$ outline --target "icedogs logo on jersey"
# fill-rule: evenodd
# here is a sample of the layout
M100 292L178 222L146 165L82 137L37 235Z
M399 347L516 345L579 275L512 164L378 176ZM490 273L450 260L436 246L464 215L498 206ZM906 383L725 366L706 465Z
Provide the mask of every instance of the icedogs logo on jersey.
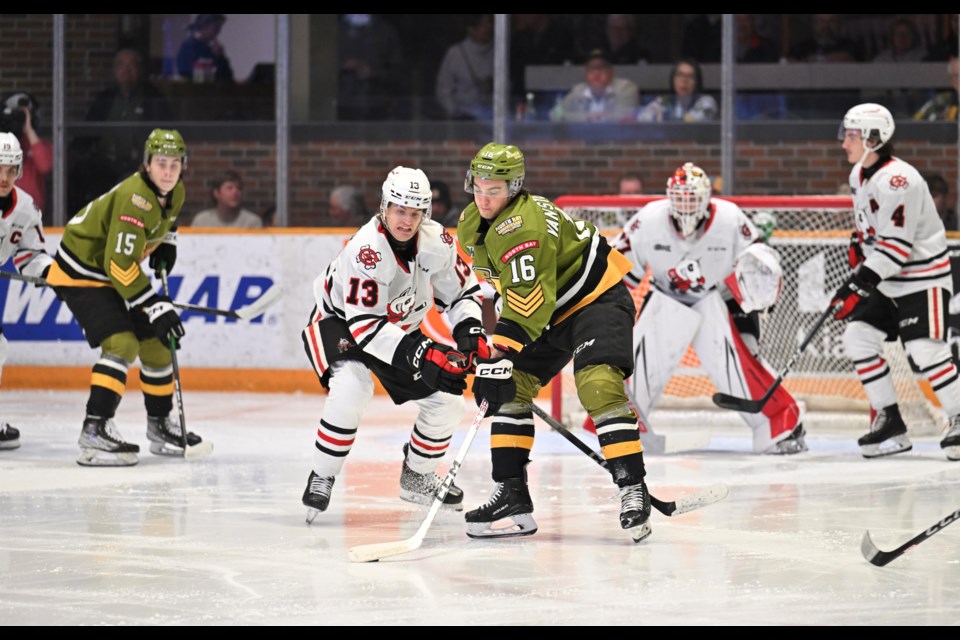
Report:
M356 262L363 265L365 269L370 270L374 269L381 260L381 253L373 249L368 245L364 245L360 250L356 258Z
M399 296L390 301L387 308L387 313L388 321L392 323L399 323L406 319L412 312L421 310L425 305L415 309L416 298L415 294L411 293L411 289L407 288Z
M703 291L705 282L699 262L695 260L688 260L681 263L676 267L667 271L670 278L670 289L682 293L697 293Z
M889 183L892 190L896 190L908 187L908 182L906 177L902 175L891 176Z

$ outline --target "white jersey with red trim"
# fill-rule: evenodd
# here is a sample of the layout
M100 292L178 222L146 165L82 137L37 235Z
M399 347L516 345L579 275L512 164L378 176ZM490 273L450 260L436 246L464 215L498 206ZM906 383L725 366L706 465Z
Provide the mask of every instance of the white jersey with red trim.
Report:
M20 274L38 277L42 276L44 270L53 262L53 258L45 252L45 240L42 227L41 213L30 195L14 185L12 192L12 204L8 210L0 211L0 262L0 266L12 257L14 266Z
M625 282L632 287L639 285L649 265L652 272L652 286L688 307L703 298L720 285L726 276L733 272L736 261L742 252L760 237L757 229L738 206L728 201L713 198L709 203L710 213L699 229L686 239L676 229L670 214L669 200L665 199L651 202L634 215L611 243L634 264L634 268L625 278Z
M392 363L397 346L405 335L416 331L433 303L449 317L452 327L467 318L481 319L481 296L479 283L471 268L458 255L455 239L437 221L425 220L418 233L416 251L412 260L407 261L394 252L378 217L374 217L355 233L322 275L314 281L314 292L319 315L311 320L315 322L323 317L336 316L345 320L357 344L366 352L387 363Z
M937 287L952 291L952 280L945 231L926 183L914 167L896 157L890 157L879 167L864 170L859 162L852 169L849 180L854 199L855 218L858 231L862 234L862 246L865 257L864 264L883 278L877 289L887 297L897 297Z

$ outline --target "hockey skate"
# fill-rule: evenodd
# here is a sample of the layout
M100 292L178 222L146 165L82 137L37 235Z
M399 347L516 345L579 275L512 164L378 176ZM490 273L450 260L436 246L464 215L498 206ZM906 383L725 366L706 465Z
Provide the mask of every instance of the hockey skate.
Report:
M312 470L309 475L307 484L302 499L302 504L308 508L306 519L307 524L312 523L319 513L325 511L328 507L333 485L335 481L335 476L321 477Z
M0 450L15 449L20 447L19 434L20 436L19 430L4 422L0 422Z
M946 435L940 442L940 446L944 451L948 460L955 461L960 460L960 414L950 417L949 428Z
M907 428L896 405L892 405L877 412L871 425L870 432L859 438L858 443L865 458L873 458L891 455L911 450L913 445L907 435Z
M180 422L168 416L163 417L147 416L147 437L150 442L150 452L158 455L194 458L204 457L212 453L213 445L192 432L187 432L187 452L183 448L181 427Z
M621 502L620 523L623 529L629 531L635 543L642 541L652 533L652 529L649 520L651 512L651 498L644 481L640 479L638 483L622 487L620 491Z
M778 442L764 453L774 455L791 455L808 451L808 448L805 442L805 431L802 424L798 424L788 437Z
M437 490L443 481L436 473L432 472L421 474L411 469L407 463L409 443L405 443L403 447L404 459L400 480L400 498L405 501L420 505L429 506L433 503ZM455 511L463 511L463 491L455 485L451 485L443 501L442 508Z
M534 534L537 530L537 525L532 516L533 507L524 472L524 478L509 478L497 483L497 487L487 503L465 514L467 525L467 535L472 538L493 538L526 536Z
M95 416L87 416L78 442L81 450L76 462L82 466L132 466L138 463L139 446L135 444L126 442L116 429L113 420Z

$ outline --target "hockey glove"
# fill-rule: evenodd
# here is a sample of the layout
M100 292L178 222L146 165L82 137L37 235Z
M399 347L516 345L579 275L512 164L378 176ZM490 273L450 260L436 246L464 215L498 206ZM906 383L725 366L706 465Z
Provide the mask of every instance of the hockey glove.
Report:
M172 304L170 297L154 295L143 304L142 308L156 332L157 336L162 342L167 343L172 339L178 340L186 334L179 316Z
M864 260L865 258L862 248L862 242L863 236L862 232L854 231L851 234L848 250L848 261L851 268L855 270Z
M173 270L177 255L177 248L176 244L166 243L162 243L149 255L149 267L154 270L155 277L159 278L161 269L165 268L168 274Z
M487 416L494 415L504 403L512 401L516 395L516 384L513 378L513 363L506 356L493 359L485 358L478 359L476 366L476 372L472 388L478 407L485 398L488 402Z
M462 395L466 387L466 359L462 354L451 347L434 341L427 337L420 335L408 348L406 355L406 360L410 370L415 373L419 372L420 377L429 388L455 395Z
M457 350L467 357L466 369L474 372L478 358L489 359L490 349L485 336L481 322L471 318L461 321L453 330L453 336L457 345Z
M870 297L880 280L879 276L871 270L862 266L859 271L853 274L836 292L830 304L836 309L834 318L838 320L844 319L851 315L857 307Z

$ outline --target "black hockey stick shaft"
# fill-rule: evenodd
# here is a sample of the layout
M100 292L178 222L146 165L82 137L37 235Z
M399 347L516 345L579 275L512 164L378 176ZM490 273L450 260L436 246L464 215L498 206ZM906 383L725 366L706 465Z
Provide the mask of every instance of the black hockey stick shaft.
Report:
M187 431L181 387L180 376L177 354L177 342L175 337L171 335L169 338L169 347L171 352L174 384L174 391L175 391L181 430L181 441L185 456L188 449ZM160 265L160 275L165 296L169 297L169 292L166 267L162 262Z
M591 449L588 445L578 438L562 424L534 403L531 405L533 412L542 419L552 428L559 433L572 444L602 467L607 470L607 464L604 458ZM676 502L665 502L656 498L651 494L651 505L664 515L671 516L677 509Z
M760 399L741 398L720 392L714 393L713 402L719 407L745 413L759 413L772 397L790 371L793 366L806 349L809 344L818 333L824 324L836 310L836 306L830 306L824 311L804 338L799 347L795 350L781 372L770 387Z
M861 549L864 556L870 563L876 566L884 566L943 529L947 526L960 519L960 509L953 512L899 547L890 551L883 551L876 547L870 536L869 531L865 532L861 545Z
M24 275L16 273L4 271L0 271L0 277L21 281L40 286L47 286L46 280L44 278L35 276Z

